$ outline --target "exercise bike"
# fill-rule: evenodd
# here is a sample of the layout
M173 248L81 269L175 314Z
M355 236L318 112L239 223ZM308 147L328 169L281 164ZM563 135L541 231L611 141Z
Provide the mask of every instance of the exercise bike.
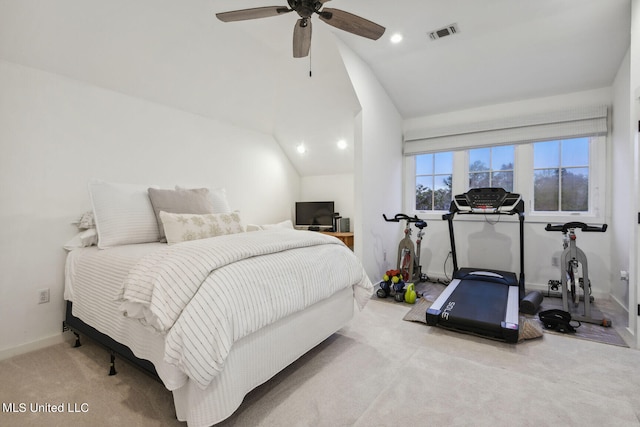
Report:
M545 231L560 231L563 235L563 251L560 262L561 278L561 290L563 302L563 310L569 313L569 299L574 308L578 308L581 298L584 302L583 315L574 315L572 312L572 318L578 321L596 324L607 327L611 327L611 320L603 317L599 319L592 316L591 309L591 305L593 298L591 296L591 285L588 274L588 263L586 255L581 249L577 247L575 230L580 229L584 232L605 232L607 228L607 223L600 226L591 226L581 222L571 222L560 225L555 225L547 224ZM550 281L550 286L557 286L557 281ZM579 277L579 267L581 267L583 277ZM582 288L582 299L580 296L579 288Z
M383 218L388 222L395 222L406 221L406 225L404 231L404 237L400 242L398 248L397 267L404 282L422 282L427 280L426 274L422 274L420 263L419 265L422 238L424 234L424 230L427 226L427 222L415 216L411 217L403 213L399 213L389 220L384 213ZM411 227L412 223L418 230L415 246L411 237L412 232Z

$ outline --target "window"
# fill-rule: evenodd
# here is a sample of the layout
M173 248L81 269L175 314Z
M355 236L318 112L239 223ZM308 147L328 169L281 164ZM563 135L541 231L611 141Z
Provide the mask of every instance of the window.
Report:
M514 145L509 146L487 147L468 150L469 163L468 167L469 171L468 188L497 187L501 187L508 191L513 191L514 171Z
M453 152L444 152L442 153L422 154L415 157L415 211L448 210L452 199L452 186Z
M590 173L589 138L577 138L573 139L533 143L534 157L534 201L533 206L535 211L589 212L589 177Z
M508 191L520 193L525 201L528 221L550 222L555 221L576 221L576 215L582 216L584 221L603 221L604 201L599 195L599 188L605 188L606 150L606 137L594 136L525 143L514 145L463 149L455 151L420 154L407 157L407 182L413 183L406 186L407 208L408 214L426 213L427 218L438 218L437 211L448 211L454 194L462 194L471 188L490 187L501 187Z
M405 157L405 209L410 213L423 213L426 219L437 219L453 195L462 194L471 188L486 187L499 187L522 195L529 222L566 222L570 221L603 222L606 214L607 162L607 142L609 114L607 105L569 107L559 110L523 115L506 115L482 121L461 121L452 115L444 117L441 123L416 122L406 129L404 135L403 153ZM438 157L447 155L446 161Z

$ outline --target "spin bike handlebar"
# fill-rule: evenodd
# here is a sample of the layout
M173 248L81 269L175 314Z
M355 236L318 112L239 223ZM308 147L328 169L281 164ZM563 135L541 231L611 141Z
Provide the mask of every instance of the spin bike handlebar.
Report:
M423 220L414 215L414 217L411 217L405 214L401 213L396 214L393 218L389 219L383 212L383 218L388 222L399 222L405 219L408 223L415 223L415 226L421 229L427 226L427 222Z
M591 226L581 222L569 222L562 225L554 225L548 224L545 228L546 231L560 231L564 233L567 233L569 229L573 229L578 228L585 232L605 232L607 229L607 224L603 224L602 226Z

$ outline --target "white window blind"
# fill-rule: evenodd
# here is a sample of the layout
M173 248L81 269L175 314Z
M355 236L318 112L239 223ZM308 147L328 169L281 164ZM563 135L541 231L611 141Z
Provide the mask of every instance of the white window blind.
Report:
M403 152L405 156L462 148L470 148L525 143L559 139L606 135L608 130L607 120L608 114L607 106L597 106L583 107L534 115L505 118L482 122L470 123L452 126L415 130L405 134Z

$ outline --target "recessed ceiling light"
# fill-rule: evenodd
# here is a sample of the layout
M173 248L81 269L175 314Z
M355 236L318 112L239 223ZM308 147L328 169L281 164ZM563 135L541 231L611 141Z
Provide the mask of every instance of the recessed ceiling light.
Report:
M337 146L338 148L343 150L347 148L347 142L343 139L342 139L337 142Z
M396 44L402 41L403 39L403 38L402 34L398 33L396 33L391 36L390 41L395 44Z
M301 142L296 148L297 152L300 154L304 154L306 151L306 147Z

